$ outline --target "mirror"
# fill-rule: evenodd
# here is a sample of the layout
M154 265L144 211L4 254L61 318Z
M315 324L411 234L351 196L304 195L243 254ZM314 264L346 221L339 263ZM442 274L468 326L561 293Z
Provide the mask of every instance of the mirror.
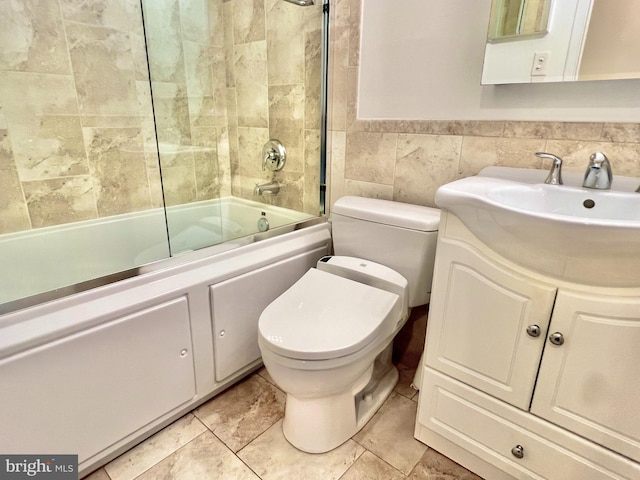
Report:
M547 29L551 0L492 0L491 13L488 35L488 41L490 42L513 38L547 33Z
M497 84L621 79L640 78L640 56L636 55L640 44L640 0L492 0L492 5L483 68L482 85Z

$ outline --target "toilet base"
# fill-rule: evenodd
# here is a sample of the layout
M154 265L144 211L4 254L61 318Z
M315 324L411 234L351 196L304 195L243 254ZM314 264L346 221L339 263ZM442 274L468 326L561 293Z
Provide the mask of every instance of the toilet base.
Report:
M367 423L388 397L397 383L399 376L397 369L391 363L391 345L377 357L375 361L355 383L350 391L320 398L302 398L287 394L283 432L286 439L296 448L308 453L325 453L339 446L353 436Z

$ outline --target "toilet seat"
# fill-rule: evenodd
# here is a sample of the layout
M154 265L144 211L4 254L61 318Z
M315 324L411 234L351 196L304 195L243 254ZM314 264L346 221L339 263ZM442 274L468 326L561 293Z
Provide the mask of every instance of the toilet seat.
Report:
M363 348L384 332L393 328L402 315L402 300L398 295L326 272L312 268L288 290L270 304L263 312L259 321L259 332L262 340L272 352L285 357L302 360L325 360L349 355Z

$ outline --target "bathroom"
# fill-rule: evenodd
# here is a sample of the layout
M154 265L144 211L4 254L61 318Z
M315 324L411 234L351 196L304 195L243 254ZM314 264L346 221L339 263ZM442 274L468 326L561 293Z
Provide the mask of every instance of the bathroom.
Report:
M485 166L496 165L546 169L548 165L532 154L537 151L549 151L564 157L566 171L582 172L591 153L599 150L608 152L615 174L637 176L640 126L636 121L638 81L624 80L599 85L570 83L561 85L484 87L484 92L504 92L508 99L499 98L489 117L480 119L454 103L450 113L444 112L429 93L462 80L458 72L447 74L445 56L454 52L441 49L441 45L456 45L456 51L469 51L477 70L464 73L469 85L480 85L482 54L471 40L485 37L490 1L479 2L459 15L458 22L465 21L466 28L453 28L442 19L439 30L428 29L421 17L429 13L428 8L442 8L442 2L410 2L405 12L383 11L389 21L402 22L403 27L388 30L378 29L380 37L376 39L361 32L363 18L362 7L380 7L380 2L353 0L337 0L331 4L327 154L327 211L340 196L355 195L432 206L436 188L453 180L478 173ZM361 62L371 61L369 55L391 36L395 41L403 31L407 36L403 44L412 57L429 58L430 72L437 68L438 75L411 71L404 76L395 70L396 77L438 80L439 84L412 91L407 84L393 87L394 96L401 97L411 91L412 102L392 101L407 108L407 113L391 112L385 116L374 111L359 98L368 86L358 80ZM216 126L219 179L220 189L235 187L240 191L249 191L252 199L255 182L268 182L271 178L260 169L260 154L236 154L227 140L225 127ZM266 202L292 201L298 203L280 205L316 215L318 192L304 196L262 198ZM115 123L92 125L110 128L127 128L109 107L95 106L96 110L87 112L96 122L108 117ZM285 6L274 2L247 1L221 2L223 10L237 4L269 11L272 7L284 11ZM411 474L424 452L419 453L410 468L398 463L388 477ZM288 171L285 166L280 181L300 185L302 172ZM348 466L377 460L354 449ZM77 3L75 26L92 21L81 17L82 5L96 4L99 11L102 2ZM3 104L0 125L11 132L9 107ZM151 207L160 205L160 189L150 192L147 202ZM248 179L245 184L233 184L233 169L251 169L245 176L235 177L238 182ZM233 154L240 158L250 157L256 162L248 166L233 164ZM394 404L401 412L415 406L395 396ZM261 137L259 143L245 139L237 148L261 146L268 138ZM492 99L474 97L470 92L461 99L478 104ZM156 164L145 164L149 176L160 175ZM437 47L430 49L411 42L415 37ZM441 40L433 43L419 34L427 31ZM75 2L60 2L69 11L73 11ZM319 42L320 18L316 22L316 46ZM168 109L180 103L170 100L163 105ZM177 170L185 166L171 163L166 168ZM2 72L15 69L3 61ZM440 39L457 32L458 36L445 41ZM77 186L71 189L80 195L85 189ZM397 68L417 68L414 62ZM105 478L107 473L99 470L96 478ZM167 82L162 85L168 89L177 88ZM411 104L423 114L408 110ZM253 384L266 385L259 379L253 379ZM87 199L81 196L73 201L81 203ZM377 98L377 92L370 92L369 98ZM177 125L168 125L169 135ZM360 38L368 42L360 49ZM309 181L315 186L319 183L317 178ZM393 466L393 458L383 460ZM295 118L300 122L300 112L296 111ZM308 129L309 136L320 134ZM110 11L100 18L109 19ZM431 55L441 62L435 65ZM225 41L217 39L216 47ZM227 151L228 158L220 162ZM531 95L530 101L521 97Z

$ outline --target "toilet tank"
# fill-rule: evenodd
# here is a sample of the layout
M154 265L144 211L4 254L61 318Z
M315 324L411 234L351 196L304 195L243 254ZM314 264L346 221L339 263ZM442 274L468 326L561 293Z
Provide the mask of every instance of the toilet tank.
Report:
M395 270L407 279L409 291L409 306L412 307L428 303L430 299L431 285L440 215L439 209L391 201L351 196L345 196L337 200L332 209L330 217L335 255L356 257L379 263Z

